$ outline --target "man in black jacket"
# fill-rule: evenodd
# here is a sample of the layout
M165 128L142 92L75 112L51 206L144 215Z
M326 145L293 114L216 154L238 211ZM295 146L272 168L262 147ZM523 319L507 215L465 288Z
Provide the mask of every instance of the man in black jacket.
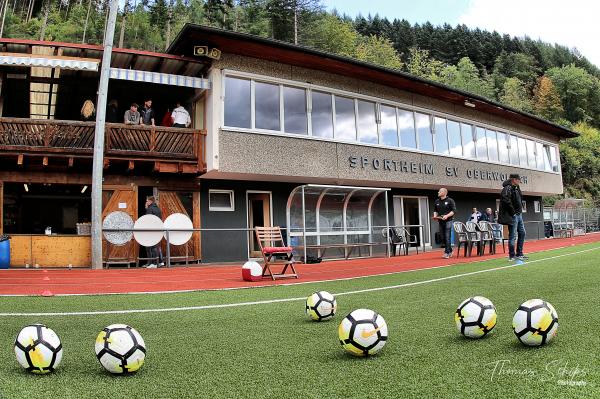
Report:
M454 200L447 196L449 191L445 188L440 188L438 192L438 198L435 202L434 207L433 219L438 220L440 231L444 244L445 249L443 258L447 259L452 257L452 248L451 235L453 223L453 218L456 211L456 206Z
M524 226L522 215L522 194L520 188L520 176L517 174L510 174L509 179L504 182L501 194L500 206L498 218L498 222L505 225L509 225L509 260L518 260L524 260L528 258L523 254L523 248L526 232ZM515 239L518 233L517 247L515 252Z
M159 244L151 247L146 247L147 257L150 263L146 268L156 268L157 266L154 262L154 259L158 261L158 267L164 265L162 258L162 251ZM145 204L146 210L146 214L156 215L158 218L162 220L162 213L159 207L157 206L156 201L154 196L148 196Z

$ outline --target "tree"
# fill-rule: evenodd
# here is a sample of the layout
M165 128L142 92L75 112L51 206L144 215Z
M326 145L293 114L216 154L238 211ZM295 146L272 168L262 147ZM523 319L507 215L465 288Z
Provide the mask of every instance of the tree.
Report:
M330 14L325 14L314 24L314 28L310 30L312 34L305 39L306 44L324 51L350 57L354 55L359 35L354 29L351 23L344 22L337 17Z
M501 93L499 97L500 102L506 105L519 110L527 112L531 112L533 109L533 105L525 83L515 77L511 77L506 79L503 85Z
M541 72L536 60L533 56L523 53L510 53L502 52L495 60L493 68L493 74L496 86L497 88L502 88L507 78L516 78L522 82L523 82L526 88L531 91L535 85L538 78Z
M552 81L548 76L544 75L539 80L534 90L533 103L533 112L543 118L552 121L559 121L563 116L564 112L559 95Z
M572 64L560 67L551 68L545 73L552 81L556 88L560 96L561 102L564 109L565 118L571 122L586 121L590 120L593 112L590 111L592 105L590 100L598 96L593 91L595 78L583 69Z
M441 61L430 58L428 50L422 50L412 46L408 51L408 58L405 67L406 71L413 75L435 81L440 81L442 72L445 66Z
M369 37L360 39L355 51L355 58L361 60L393 69L401 69L403 65L402 60L394 48L391 42L387 39L375 36L371 36Z
M494 90L491 78L486 73L481 76L477 68L468 57L463 57L456 66L448 66L443 69L441 76L441 81L448 85L464 91L492 99L494 98Z

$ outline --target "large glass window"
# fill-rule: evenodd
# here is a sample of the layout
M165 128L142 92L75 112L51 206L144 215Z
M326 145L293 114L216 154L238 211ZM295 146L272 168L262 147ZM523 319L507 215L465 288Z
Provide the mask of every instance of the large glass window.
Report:
M495 131L487 129L486 132L488 151L489 160L497 162L499 160L498 155L498 143Z
M399 146L397 126L396 109L393 107L381 105L380 109L381 115L381 123L380 128L381 140L381 144L389 146L397 147Z
M519 155L518 142L517 137L510 135L510 142L509 140L510 146L509 150L510 152L510 163L513 165L519 165Z
M433 143L431 131L430 120L430 116L426 114L415 112L416 127L418 138L418 147L420 150L433 152Z
M552 171L557 172L559 171L558 156L557 146L551 146L549 147L550 151L550 162L552 167Z
M398 112L398 119L400 134L400 143L401 147L410 148L416 149L417 147L413 112L399 109Z
M550 159L551 159L550 152L551 154L551 147L547 145L543 145L543 158L544 165L543 169L546 171L552 171L552 167Z
M251 128L251 82L250 80L226 77L225 82L224 115L224 126L246 128Z
M255 127L258 129L273 130L280 131L280 110L279 87L280 86L261 82L255 82Z
M354 100L346 97L335 96L335 138L345 140L352 141L356 141L356 128L355 111Z
M435 125L435 136L434 134L435 152L438 153L445 154L449 154L448 138L446 126L446 118L435 117L434 121Z
M303 134L308 134L308 129L306 103L306 90L298 88L283 86L284 110L284 131L288 133Z
M526 140L523 138L519 137L517 138L518 142L518 149L520 162L519 163L520 166L527 166L527 155Z
M332 95L316 91L313 91L311 96L312 102L311 116L312 132L312 136L331 138L333 137L333 125L332 102Z
M461 123L461 132L463 148L463 153L465 157L470 158L475 158L475 143L473 137L473 126L469 124L465 123Z
M358 133L359 141L366 143L377 144L378 140L377 127L375 111L375 103L366 101L358 100Z
M498 150L499 162L507 164L510 163L509 152L509 140L508 135L502 132L497 132L498 146Z
M536 168L536 165L535 142L533 141L528 139L527 141L526 139L526 143L528 158L528 166L532 168Z
M462 149L462 145L460 129L460 124L455 121L447 120L447 127L450 151L450 155L459 156L463 155Z
M476 127L476 145L477 159L482 160L488 160L487 145L486 134L485 129L481 127Z
M544 153L543 144L539 143L535 143L536 147L536 165L537 169L542 170L544 170Z

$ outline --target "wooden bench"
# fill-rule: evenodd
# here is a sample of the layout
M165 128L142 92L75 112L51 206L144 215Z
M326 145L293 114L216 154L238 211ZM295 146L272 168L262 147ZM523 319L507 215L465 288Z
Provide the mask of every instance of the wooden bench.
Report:
M298 251L302 251L306 248L308 250L319 250L322 257L324 257L327 250L331 248L338 249L348 249L345 253L344 258L348 260L356 248L364 247L385 246L387 247L390 244L386 242L373 242L371 243L349 243L345 244L341 243L321 244L311 244L304 246L295 246L294 249ZM306 260L303 261L306 262Z

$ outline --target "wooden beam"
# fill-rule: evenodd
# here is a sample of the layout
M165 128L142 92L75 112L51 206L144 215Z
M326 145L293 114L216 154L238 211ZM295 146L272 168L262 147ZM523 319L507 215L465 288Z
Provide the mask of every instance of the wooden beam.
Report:
M71 168L73 167L74 163L74 157L69 157L68 160L68 167Z
M178 173L179 171L178 165L177 163L169 162L155 162L154 167L154 171L156 171L160 173Z
M44 166L48 166L48 156L44 156L42 161L42 165Z
M17 160L17 165L22 166L23 164L24 159L24 155L23 154L19 154Z
M110 162L108 158L104 158L104 162L103 163L104 169L106 169L110 166Z
M135 164L136 163L132 160L129 160L128 167L128 171L130 171L134 170Z

